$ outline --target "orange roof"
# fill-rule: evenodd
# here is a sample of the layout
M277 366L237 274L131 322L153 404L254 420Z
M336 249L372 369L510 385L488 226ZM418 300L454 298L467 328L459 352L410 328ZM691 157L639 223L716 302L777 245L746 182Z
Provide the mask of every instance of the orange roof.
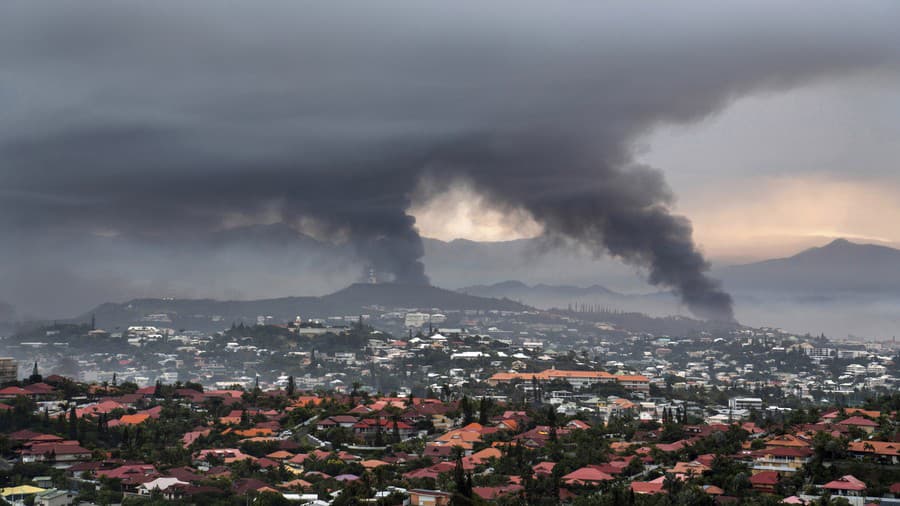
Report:
M630 448L634 443L622 441L616 441L611 443L610 444L610 449L614 452L621 452L626 450Z
M582 371L562 370L550 369L542 372L541 375L548 379L564 377L579 378L609 378L613 376L609 373L604 371Z
M641 375L616 375L615 377L617 381L622 382L622 381L643 382L649 382L649 378L645 376Z
M244 437L272 436L274 433L270 428L249 428L251 429L237 430L233 432L238 435Z
M306 489L312 487L312 483L305 480L299 479L295 479L290 481L282 483L278 486L285 488L292 489Z
M549 369L539 372L513 373L496 373L488 380L499 381L511 381L517 379L525 381L535 378L539 380L549 380L561 378L613 378L613 375L604 371L585 371Z
M452 442L481 442L481 434L475 431L454 430L443 434L437 438L437 441Z
M653 481L634 481L630 483L631 490L636 494L662 494L666 493L663 488L664 484L655 480Z
M859 408L844 408L842 411L848 415L861 415L866 416L873 419L878 419L882 413L880 411L870 410L866 410ZM841 410L837 410L825 414L821 417L824 419L830 419L838 417L841 413Z
M142 423L151 417L147 414L135 414L133 415L123 415L119 420L120 424L130 425L134 425Z
M776 446L799 447L810 447L809 443L795 436L788 434L781 435L771 438L765 441L766 446Z
M894 456L900 456L900 443L879 441L859 441L857 442L850 442L848 446L850 451L861 453L871 453L879 455Z
M321 403L323 399L319 397L315 396L301 396L294 402L294 406L311 406L309 405L317 406Z
M502 452L496 448L492 447L488 447L475 453L470 456L465 458L475 464L482 464L486 462L492 458L496 458L498 459L502 457Z
M627 409L632 408L636 406L636 404L627 399L622 398L618 398L612 401L612 402L620 407L624 409Z
M677 462L671 471L672 472L678 474L688 474L699 475L703 473L710 470L710 468L698 462Z

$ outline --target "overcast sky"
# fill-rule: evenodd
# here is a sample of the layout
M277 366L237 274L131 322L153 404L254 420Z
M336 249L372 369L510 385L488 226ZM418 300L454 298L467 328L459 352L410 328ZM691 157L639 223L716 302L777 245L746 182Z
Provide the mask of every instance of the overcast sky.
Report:
M837 236L900 243L897 161L900 126L900 3L893 1L683 1L652 5L624 2L461 1L440 3L400 1L316 2L5 2L0 20L0 193L0 299L28 289L38 301L60 276L47 274L63 268L69 277L84 279L86 266L103 262L71 245L84 237L115 238L135 249L188 244L207 255L220 245L214 235L235 227L275 223L338 245L392 279L415 283L428 282L420 236L496 240L540 234L573 241L640 270L658 288L675 290L696 312L713 305L728 313L728 298L706 274L709 258L727 261L760 258ZM170 268L139 266L141 277L161 283L171 268L189 269L189 254ZM110 279L128 279L135 273L109 259L104 260Z

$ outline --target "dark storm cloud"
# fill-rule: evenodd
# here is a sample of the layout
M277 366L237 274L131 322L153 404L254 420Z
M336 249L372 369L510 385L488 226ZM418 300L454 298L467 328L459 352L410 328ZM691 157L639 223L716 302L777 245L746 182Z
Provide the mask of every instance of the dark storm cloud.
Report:
M900 6L888 1L854 4L755 2L738 5L718 2L681 2L652 7L621 3L549 4L517 2L427 4L419 2L297 2L226 5L219 3L10 3L0 18L0 102L6 112L0 122L0 222L18 242L6 247L6 258L29 254L28 237L74 231L114 233L126 238L200 237L235 220L273 219L330 240L346 242L379 271L402 282L425 283L422 242L406 209L423 176L450 183L465 179L502 206L527 209L553 235L569 238L647 269L650 282L675 290L696 315L731 319L731 299L705 273L708 266L694 245L688 220L668 212L672 197L658 171L632 164L633 139L659 123L692 122L715 112L734 98L752 92L784 88L827 76L896 66L900 39L894 25Z

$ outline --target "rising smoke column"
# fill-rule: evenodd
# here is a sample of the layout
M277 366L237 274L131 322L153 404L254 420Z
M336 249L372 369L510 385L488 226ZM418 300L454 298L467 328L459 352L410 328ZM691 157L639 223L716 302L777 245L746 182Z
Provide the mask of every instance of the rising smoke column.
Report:
M693 314L703 318L722 321L734 321L732 299L715 280L706 275L709 265L693 243L691 223L684 217L673 215L669 209L673 199L660 171L644 166L620 166L615 163L624 163L623 155L609 156L620 151L625 141L618 139L598 139L593 143L607 146L606 157L584 152L589 143L573 143L574 138L560 140L551 132L473 139L455 144L436 153L427 177L450 185L456 179L463 180L487 195L500 205L525 209L543 226L547 235L572 239L588 247L597 255L608 254L647 271L649 283L673 290Z

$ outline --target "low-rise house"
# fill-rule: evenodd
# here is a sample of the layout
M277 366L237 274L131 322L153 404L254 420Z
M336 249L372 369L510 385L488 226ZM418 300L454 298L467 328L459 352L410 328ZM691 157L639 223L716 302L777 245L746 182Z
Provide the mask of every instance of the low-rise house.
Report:
M546 462L540 462L531 467L533 471L535 476L551 476L553 472L553 468L555 467L556 463L552 462L544 461Z
M403 479L416 479L423 478L436 480L443 474L450 473L456 469L456 464L452 462L441 462L439 463L428 467L415 470L403 474Z
M410 506L449 506L452 494L445 492L433 490L416 489L412 489L408 491L410 499Z
M121 481L124 490L132 492L137 492L139 487L144 484L161 476L153 464L126 464L112 469L101 469L96 472L96 476L111 479L116 479Z
M339 427L351 429L360 421L358 418L350 415L338 415L334 416L331 416L317 422L316 425L319 430L327 430L335 427Z
M762 471L751 476L749 480L753 489L759 492L773 494L781 478L778 472L774 471Z
M868 434L872 434L878 427L879 424L867 418L860 416L853 416L837 423L836 425L859 429Z
M891 464L893 465L900 464L900 443L896 442L872 441L853 441L848 444L848 449L850 453L857 457L871 457L884 464Z
M364 436L370 436L376 434L380 430L387 438L394 432L395 428L402 438L408 438L415 434L415 428L402 421L393 421L383 418L368 418L359 421L352 426L355 433Z
M22 485L12 487L0 488L0 496L6 502L14 504L23 504L27 500L34 497L38 494L46 492L46 489L29 485Z
M137 493L140 495L149 495L155 491L162 493L163 497L170 500L177 496L177 488L189 485L189 483L174 477L160 477L144 483L137 487Z
M810 442L795 435L789 434L784 434L782 435L772 437L765 440L765 445L768 447L773 447L778 446L783 447L808 448L811 446Z
M614 477L592 466L585 466L570 473L562 477L562 482L567 485L592 486L598 486L604 482L614 480Z
M822 485L822 489L828 492L833 496L850 497L860 497L864 496L867 485L862 481L851 475L847 475Z
M239 449L229 448L225 448L221 449L204 449L199 452L195 458L195 461L207 462L211 459L218 459L227 464L242 460L251 459L251 460L255 459L250 455L244 454Z
M682 474L691 477L698 477L704 473L710 471L709 467L697 461L690 462L677 462L671 470L672 473L677 474Z
M23 463L42 462L51 463L55 468L64 469L76 463L84 461L90 460L92 456L92 452L85 448L81 447L77 441L58 441L60 442L42 443L36 443L21 451L21 459Z
M493 501L501 497L522 494L524 491L524 486L517 484L510 484L506 485L498 486L473 487L473 493L482 499L488 501Z
M641 494L648 495L664 493L664 485L665 477L661 476L651 481L633 481L630 485L631 490L636 494Z
M810 448L800 447L791 447L776 446L754 451L750 454L753 459L753 472L772 471L784 474L790 474L796 472L811 460L813 452Z
M33 503L37 506L69 506L74 504L75 493L65 490L60 490L52 489L42 493L37 494Z

